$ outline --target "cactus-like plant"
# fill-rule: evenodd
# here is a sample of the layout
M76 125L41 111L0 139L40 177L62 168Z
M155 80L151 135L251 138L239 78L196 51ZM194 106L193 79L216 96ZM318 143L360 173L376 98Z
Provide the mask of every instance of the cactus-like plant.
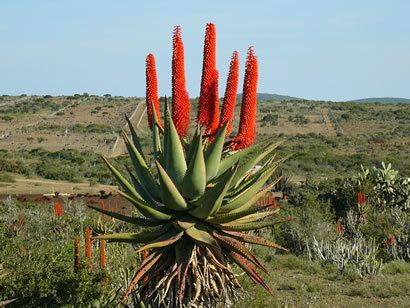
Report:
M105 160L109 168L122 187L120 194L136 207L143 217L128 216L95 207L94 209L115 218L148 229L142 232L99 235L98 239L116 242L125 242L139 245L137 252L147 251L148 255L140 264L123 298L135 291L144 302L154 307L169 307L199 305L212 306L218 303L226 303L234 299L239 285L230 264L235 263L255 282L272 292L257 270L267 272L266 268L249 249L247 243L282 249L279 245L269 240L245 232L273 226L281 221L273 218L278 212L279 208L256 207L255 203L277 183L265 184L284 159L275 159L274 152L280 143L266 143L249 147L250 138L245 140L247 148L233 152L230 142L225 142L226 131L231 121L228 121L211 136L205 126L202 130L199 125L189 142L184 138L186 131L179 132L173 120L177 110L169 111L166 103L162 130L156 112L152 112L153 160L156 167L154 171L149 168L150 164L144 158L137 133L128 120L132 141L124 132L123 137L134 168L128 171L128 177L124 176L109 162ZM255 93L247 93L248 104L255 104L252 108L256 110L256 87L250 87ZM243 141L236 139L235 148ZM245 136L246 128L243 128L241 138ZM257 163L263 165L255 171ZM252 52L252 61L257 60Z

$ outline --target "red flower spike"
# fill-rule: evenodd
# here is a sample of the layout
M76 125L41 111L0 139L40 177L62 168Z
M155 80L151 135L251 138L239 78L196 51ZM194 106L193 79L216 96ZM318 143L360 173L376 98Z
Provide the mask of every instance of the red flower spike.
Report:
M190 105L189 96L186 90L186 86L184 66L184 47L181 34L181 26L176 26L174 30L173 39L172 73L172 118L178 133L182 137L186 136L188 132L190 119Z
M393 233L390 233L390 237L389 240L390 246L393 246L395 243L395 237Z
M239 131L232 141L231 146L233 150L237 150L246 148L250 146L254 143L256 135L256 122L257 100L257 90L258 68L258 61L251 46L248 51L244 81L241 111L239 127Z
M160 116L160 110L158 95L158 86L156 68L155 62L155 58L153 54L148 54L146 58L146 100L148 119L149 126L152 130L153 121L152 106L154 106L158 121L160 126L162 127L162 124Z
M227 126L226 136L229 136L232 128L232 124L234 116L237 94L238 83L239 69L239 55L237 51L234 51L232 57L229 70L229 73L226 86L225 95L223 101L223 106L221 114L220 123L220 128L229 120L228 128Z
M344 228L340 220L339 219L336 223L336 231L338 235L343 235L344 231Z
M101 269L105 268L106 264L106 241L104 240L100 240L100 267Z
M273 196L272 207L272 208L276 209L278 206L277 207L276 197Z
M56 217L60 217L64 214L64 210L62 205L60 201L58 199L54 204L54 213Z
M86 250L86 256L89 270L90 269L92 268L92 251L91 234L91 230L89 226L88 227L87 225L85 234Z
M360 191L358 193L358 204L360 208L365 202L366 204L366 198L365 194Z
M218 74L216 68L216 32L215 25L209 22L206 27L203 55L203 63L200 94L197 121L199 125L205 127L205 133L213 133L218 128L219 122L219 108L218 85Z

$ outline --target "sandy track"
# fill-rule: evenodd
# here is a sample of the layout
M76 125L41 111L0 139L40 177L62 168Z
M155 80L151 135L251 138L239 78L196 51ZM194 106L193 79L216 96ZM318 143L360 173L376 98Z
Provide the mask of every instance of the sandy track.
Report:
M130 117L130 120L136 130L138 128L146 111L146 106L144 102L140 102L137 106L134 111ZM114 144L112 150L110 157L116 157L124 154L127 152L126 149L123 139L118 135ZM127 124L122 128L126 131L128 131L128 126Z
M35 178L31 179L18 176L15 177L15 182L11 183L0 183L0 194L46 194L51 194L56 192L74 194L82 194L86 193L93 194L98 194L102 190L106 191L107 193L115 190L117 186L104 185L100 185L92 186L88 183L74 183L62 181L48 180L47 179Z

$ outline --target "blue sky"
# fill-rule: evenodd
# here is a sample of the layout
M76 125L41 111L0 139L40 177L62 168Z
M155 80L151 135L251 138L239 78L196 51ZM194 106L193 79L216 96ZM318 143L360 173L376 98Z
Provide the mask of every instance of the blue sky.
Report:
M220 94L223 95L229 61L232 51L239 50L241 57L241 80L243 75L243 67L247 46L254 46L260 65L259 92L276 93L314 99L344 100L365 97L385 96L410 97L410 0L373 0L247 1L200 1L86 0L0 0L0 94L50 94L55 95L81 93L145 96L145 55L150 52L156 55L160 94L170 94L171 50L171 39L173 26L182 25L185 46L187 88L192 97L198 96L201 73L203 40L205 24L210 21L215 23L217 28L217 65L220 72Z

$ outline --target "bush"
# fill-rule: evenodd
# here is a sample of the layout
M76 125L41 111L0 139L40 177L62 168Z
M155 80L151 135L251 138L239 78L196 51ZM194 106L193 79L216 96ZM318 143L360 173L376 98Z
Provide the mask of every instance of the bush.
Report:
M0 171L0 182L12 183L16 181L15 180L13 176L8 173L2 171L1 173Z

